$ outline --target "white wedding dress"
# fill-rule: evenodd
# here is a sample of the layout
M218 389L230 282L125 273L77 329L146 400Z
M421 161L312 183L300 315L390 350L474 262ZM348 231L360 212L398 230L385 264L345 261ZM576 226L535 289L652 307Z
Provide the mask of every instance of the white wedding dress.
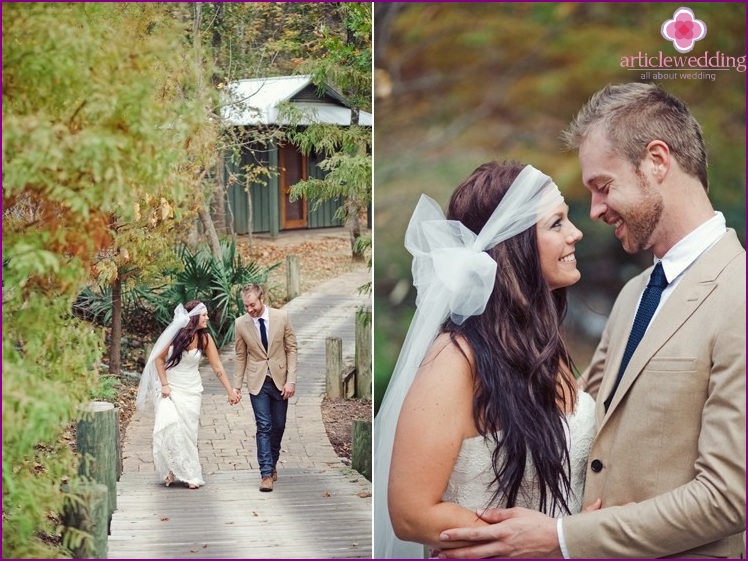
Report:
M155 410L155 420L153 432L153 455L155 468L162 481L166 479L170 472L174 475L175 480L188 484L202 486L204 482L197 447L198 429L203 387L198 365L203 354L197 349L183 352L181 361L175 366L166 370L167 379L171 390L170 398L158 398Z
M505 505L490 504L492 494L489 489L494 478L492 463L493 443L481 436L464 440L442 500L458 504L474 511L492 507L504 507ZM572 514L581 511L588 455L596 432L595 419L595 401L588 393L578 391L576 407L572 413L567 415L568 429L566 441L570 442L571 494L567 502ZM517 506L539 511L540 495L538 485L534 479L535 469L532 463L532 459L528 457L525 473L517 499ZM545 512L554 517L562 516L562 512Z

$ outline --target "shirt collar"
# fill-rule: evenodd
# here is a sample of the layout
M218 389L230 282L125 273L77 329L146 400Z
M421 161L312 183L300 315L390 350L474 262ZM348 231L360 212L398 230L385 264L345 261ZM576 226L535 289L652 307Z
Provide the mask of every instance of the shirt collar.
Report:
M266 326L269 322L269 309L267 305L265 305L263 311L263 312L259 317L255 318L250 316L254 323L257 325L259 324L259 319L261 318L265 320Z
M726 232L726 221L724 215L720 212L715 212L713 217L708 220L677 243L660 260L655 257L654 263L662 262L664 273L670 284L687 269L705 251L723 236Z

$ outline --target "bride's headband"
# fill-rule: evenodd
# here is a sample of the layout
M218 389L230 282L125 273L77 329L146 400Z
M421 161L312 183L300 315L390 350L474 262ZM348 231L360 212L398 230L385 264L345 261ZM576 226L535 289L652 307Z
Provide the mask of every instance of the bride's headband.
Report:
M180 302L174 310L174 317L171 323L162 333L154 345L145 368L141 376L136 399L136 409L143 409L149 395L154 398L154 406L156 402L156 397L161 388L157 370L155 366L155 360L165 349L169 347L180 330L186 327L190 321L190 317L199 315L207 310L205 304L200 303L188 312Z
M463 323L468 317L483 313L494 287L497 264L485 251L526 230L563 203L564 199L551 178L527 164L516 178L478 235L458 221L447 220L438 204L426 195L422 195L410 221L405 238L405 246L413 256L412 272L414 285L417 289L416 311L389 384L375 420L375 466L374 470L375 558L413 558L422 556L424 546L398 540L394 535L388 513L387 498L390 461L395 429L403 400L428 349L448 315L455 323Z

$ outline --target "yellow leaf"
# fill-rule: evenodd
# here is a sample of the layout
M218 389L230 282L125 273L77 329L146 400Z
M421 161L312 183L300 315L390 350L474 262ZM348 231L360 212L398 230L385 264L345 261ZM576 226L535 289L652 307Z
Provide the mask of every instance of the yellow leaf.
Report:
M161 220L163 221L173 216L173 210L171 206L165 198L161 198L160 206L161 212Z

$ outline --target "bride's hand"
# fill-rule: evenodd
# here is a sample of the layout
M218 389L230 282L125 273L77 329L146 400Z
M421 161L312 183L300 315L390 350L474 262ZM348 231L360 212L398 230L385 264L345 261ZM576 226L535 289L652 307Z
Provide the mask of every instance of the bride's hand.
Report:
M171 393L171 389L169 385L170 384L163 384L161 390L161 394L162 398L167 398L169 397Z
M601 498L597 498L593 503L583 508L583 512L592 512L601 509L602 503L602 502Z

